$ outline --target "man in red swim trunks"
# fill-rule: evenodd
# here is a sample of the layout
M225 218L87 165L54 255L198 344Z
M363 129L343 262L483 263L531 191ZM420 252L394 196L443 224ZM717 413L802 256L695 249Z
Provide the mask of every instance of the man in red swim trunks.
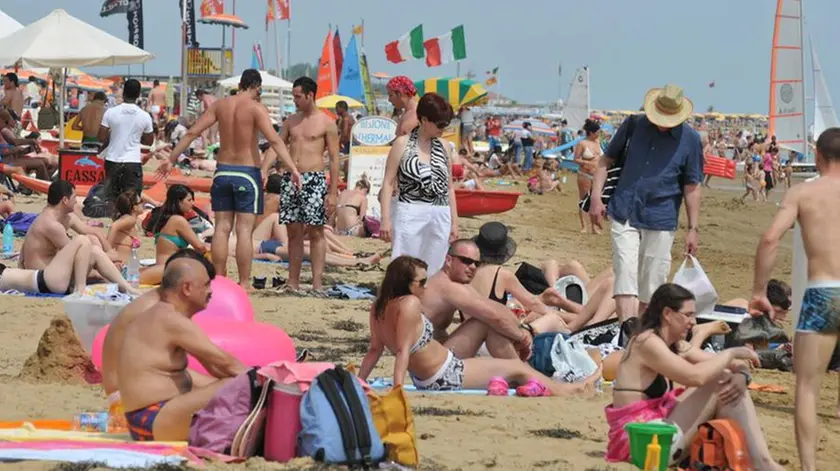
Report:
M247 371L247 367L229 354L216 346L191 318L206 307L211 295L210 276L201 262L190 258L181 258L171 262L166 270L159 291L161 300L126 326L116 368L118 385L129 430L134 439L140 441L187 441L192 416L206 405L227 380ZM213 377L208 377L187 369L187 354L197 359Z

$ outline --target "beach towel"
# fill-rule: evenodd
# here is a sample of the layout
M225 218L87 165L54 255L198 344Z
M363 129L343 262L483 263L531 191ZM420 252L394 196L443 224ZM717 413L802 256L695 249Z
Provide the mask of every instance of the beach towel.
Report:
M284 268L288 269L289 265L290 264L286 261L276 261L260 259L256 259L252 260L256 263L273 264L279 265ZM302 265L305 266L311 265L310 261L304 260Z
M116 449L39 449L17 448L0 448L0 461L23 460L62 462L78 463L85 462L101 462L111 468L142 468L165 464L177 465L186 460L183 456L164 456L148 453Z
M350 284L338 284L328 289L327 293L329 297L339 299L349 299L353 300L366 299L374 299L375 297L373 293L370 289Z
M605 407L606 418L609 425L607 452L605 458L609 462L628 462L630 458L630 450L629 437L625 429L625 424L640 422L644 423L667 418L678 403L677 399L684 389L679 388L666 393L664 397L638 401L621 408L614 408L611 404Z
M334 368L334 364L326 362L306 362L302 363L289 361L278 361L265 366L259 369L257 373L264 378L272 380L279 384L296 384L302 393L307 392L311 384L318 375L324 371Z
M53 293L44 293L24 292L16 290L11 289L0 292L0 295L17 296L29 297L36 298L62 298L66 295L62 293L59 294Z
M402 389L407 392L419 392L425 394L439 394L444 395L448 394L471 395L475 395L486 396L488 392L484 389L471 389L449 390L442 391L434 390L419 390L412 384L403 384ZM382 391L390 389L393 385L393 382L391 378L381 377L372 379L369 383L370 387L377 391ZM515 396L515 389L509 389L508 394L510 396Z

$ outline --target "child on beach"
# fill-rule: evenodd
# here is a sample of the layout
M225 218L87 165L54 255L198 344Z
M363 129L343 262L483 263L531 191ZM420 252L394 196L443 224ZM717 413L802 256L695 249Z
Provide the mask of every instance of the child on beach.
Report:
M804 293L794 339L793 356L796 377L795 422L796 439L802 471L816 471L816 455L819 430L816 411L822 381L840 334L840 252L836 248L840 242L840 207L836 203L840 197L840 128L830 128L823 132L817 141L816 164L821 178L794 186L787 192L771 225L761 239L756 252L753 295L749 305L751 314L757 316L767 314L774 317L773 308L766 294L766 287L774 266L782 237L798 222L800 226L807 262L809 283Z
M744 181L746 192L741 198L741 202L744 202L745 198L751 194L752 194L754 202L758 200L757 185L758 187L757 181L758 182L756 174L756 166L751 162L747 162L745 166L744 177Z

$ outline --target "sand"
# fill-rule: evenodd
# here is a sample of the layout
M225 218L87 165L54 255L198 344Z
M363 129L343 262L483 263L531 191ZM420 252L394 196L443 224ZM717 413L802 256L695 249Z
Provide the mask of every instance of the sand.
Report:
M523 399L448 395L434 396L410 395L423 469L633 469L628 465L608 466L603 459L607 429L602 409L610 402L610 389L590 399L572 398ZM68 419L80 411L106 410L106 402L101 389L56 373L56 362L44 358L44 348L38 342L55 317L62 314L61 300L7 297L0 304L0 419L52 418ZM523 260L535 263L548 258L580 260L592 275L610 264L610 237L580 234L571 178L564 195L523 195L517 207L509 213L461 220L461 234L473 236L482 223L495 219L509 224L519 248L510 265ZM753 258L758 237L776 210L775 204L742 204L734 200L740 193L715 189L704 194L702 203L700 260L716 286L722 300L748 296L752 280ZM296 340L298 347L310 348L316 359L359 364L366 350L368 302L306 299L259 294L253 297L258 320L281 326ZM793 427L794 377L789 373L759 371L753 381L784 386L783 394L752 393L774 457L792 470L798 466ZM829 374L824 382L819 408L820 433L819 466L831 470L840 459L840 421L834 417L837 394L837 375ZM327 272L331 280L375 283L382 277L379 271L360 272L341 269ZM789 235L782 245L775 275L789 282L791 262ZM227 469L306 469L304 462L288 467L253 459L246 465L231 466ZM381 241L354 239L347 242L356 249L369 251L386 248ZM43 198L17 197L19 210L38 211L43 204ZM684 220L673 249L675 271L683 251ZM0 465L7 469L51 469L47 463ZM374 375L390 375L393 358L384 356ZM274 275L275 266L255 263L255 275ZM140 255L153 256L151 240L145 240ZM37 363L26 363L37 352ZM61 350L54 348L72 356L72 348Z

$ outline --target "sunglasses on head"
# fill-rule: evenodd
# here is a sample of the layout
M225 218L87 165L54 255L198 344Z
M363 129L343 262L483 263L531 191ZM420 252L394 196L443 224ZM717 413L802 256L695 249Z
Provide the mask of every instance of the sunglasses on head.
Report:
M456 258L462 263L467 266L474 265L478 268L481 264L481 260L476 260L471 258L459 255L453 254L451 254L451 256Z

